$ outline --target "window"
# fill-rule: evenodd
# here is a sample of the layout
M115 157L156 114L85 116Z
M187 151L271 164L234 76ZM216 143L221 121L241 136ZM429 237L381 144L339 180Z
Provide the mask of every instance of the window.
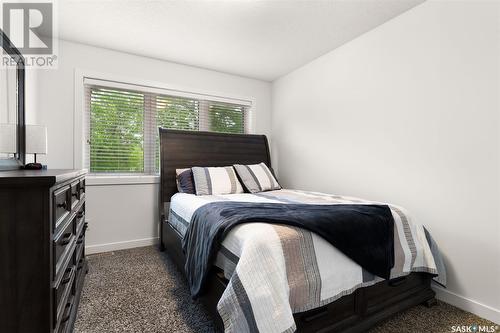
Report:
M239 133L243 133L244 129L244 108L240 105L234 105L218 103L210 103L208 106L208 114L210 118L210 130L217 132Z
M158 127L188 130L199 130L232 133L245 133L249 103L241 104L223 101L219 98L210 99L206 96L186 93L177 95L164 93L158 89L147 91L140 89L135 90L97 84L92 80L93 84L85 84L86 116L86 131L85 163L90 172L96 174L157 174L159 170L159 142Z
M144 137L144 96L138 93L100 88L92 88L90 96L90 130L88 143L90 156L90 171L95 173L104 172L140 173L144 172L144 165L143 161L144 153L143 147Z

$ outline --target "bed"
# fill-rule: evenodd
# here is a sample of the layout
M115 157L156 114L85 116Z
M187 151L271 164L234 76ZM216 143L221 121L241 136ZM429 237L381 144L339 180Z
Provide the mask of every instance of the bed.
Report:
M206 198L185 194L177 194L175 170L197 166L224 166L236 164L254 164L263 162L271 169L269 149L266 137L261 135L242 135L160 129L161 171L160 216L160 249L165 250L183 273L186 259L182 249L182 240L193 211L207 201L230 200L238 201L257 200L272 202L303 196L315 197L314 202L327 200L318 193L285 190L268 192L258 198L250 198L251 194L241 194L220 198L210 196ZM390 280L374 279L365 280L361 272L361 283L344 294L338 293L333 297L323 297L321 303L295 308L293 312L294 325L289 331L308 332L362 332L394 314L417 304L434 305L435 295L431 288L432 271L422 271L392 276ZM217 308L217 304L230 284L235 262L230 260L234 251L229 244L221 250L209 274L206 290L201 297L201 301L211 315L218 330L223 330L224 324ZM355 202L359 199L335 196L328 199L345 202ZM332 283L334 276L325 274L323 284ZM249 230L242 226L236 233L242 234Z

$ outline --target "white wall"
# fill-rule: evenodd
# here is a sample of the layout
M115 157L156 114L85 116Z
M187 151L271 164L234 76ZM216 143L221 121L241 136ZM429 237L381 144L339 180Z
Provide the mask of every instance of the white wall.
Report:
M38 73L39 73L38 69L26 68L25 73L25 122L28 124L37 124L37 120L38 96Z
M79 168L74 163L74 154L73 129L75 116L74 107L75 83L74 85L75 69L84 70L145 81L152 81L177 87L184 87L193 91L207 91L224 95L253 98L257 104L251 109L255 133L270 134L270 83L152 59L64 41L59 42L58 69L46 70L38 70L36 78L37 82L36 105L31 104L35 110L28 110L31 119L48 127L48 154L40 158L42 162L47 163L49 168ZM91 252L148 244L152 243L157 236L157 202L158 184L98 185L90 180L89 184L96 184L88 188L87 217L90 223L86 242Z
M449 292L438 291L441 298L500 323L500 184L499 95L500 57L499 2L428 1L278 80L273 83L272 144L274 163L278 168L280 181L287 187L315 190L357 196L399 204L408 208L420 223L425 224L439 244L446 258L449 280Z

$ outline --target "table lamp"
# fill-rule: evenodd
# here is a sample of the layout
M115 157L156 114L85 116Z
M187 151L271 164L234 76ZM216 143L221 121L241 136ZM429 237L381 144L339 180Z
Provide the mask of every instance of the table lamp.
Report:
M26 154L34 154L34 163L29 163L25 165L25 169L36 170L42 169L42 164L37 162L36 158L37 154L47 154L47 129L45 126L37 125L26 125Z
M13 154L17 154L17 134L16 136L17 125L15 124L4 123L0 125L0 153Z

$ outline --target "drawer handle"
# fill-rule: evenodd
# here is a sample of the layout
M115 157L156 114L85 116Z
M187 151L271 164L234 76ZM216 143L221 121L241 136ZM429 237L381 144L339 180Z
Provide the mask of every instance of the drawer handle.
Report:
M71 315L71 312L69 310L71 307L71 303L67 303L65 308L65 312L69 312L61 319L61 323L64 323L68 321Z
M394 279L390 280L389 281L389 286L395 287L400 285L404 283L406 281L406 277L401 277L397 278Z
M302 317L302 320L305 322L310 322L314 320L324 316L328 314L328 311L326 307L325 307L321 309L310 315Z
M71 239L72 233L65 233L63 238L62 238L60 243L61 245L65 245L69 244L69 243Z
M65 271L65 275L70 275L68 276L63 278L61 282L62 285L67 284L71 279L71 274L70 274L73 270L72 266L71 268L67 268L66 273Z
M63 203L58 203L57 206L58 208L62 208L67 209L67 204L65 200Z
M78 192L74 193L72 193L71 196L76 197L78 196Z
M82 218L84 216L84 212L83 211L80 211L79 213L78 211L77 218Z
M81 236L76 243L76 244L80 244L83 243L83 236Z

